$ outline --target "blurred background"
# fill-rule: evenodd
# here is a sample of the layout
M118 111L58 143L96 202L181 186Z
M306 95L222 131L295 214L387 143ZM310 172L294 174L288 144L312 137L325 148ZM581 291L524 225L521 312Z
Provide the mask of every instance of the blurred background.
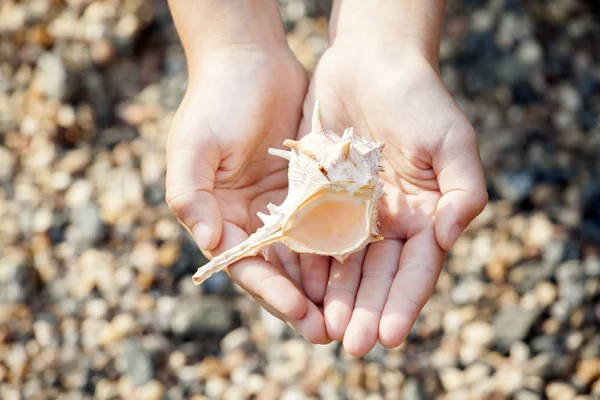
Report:
M350 358L337 343L314 347L261 309L220 273L198 288L190 278L204 259L164 203L165 145L169 123L186 87L186 64L165 0L1 0L0 5L0 399L345 399L599 399L600 391L600 2L568 0L450 0L441 50L441 77L476 128L487 175L491 203L454 247L433 296L403 346L390 352L378 346L363 358ZM281 0L281 10L292 49L310 73L326 46L328 2L313 0Z

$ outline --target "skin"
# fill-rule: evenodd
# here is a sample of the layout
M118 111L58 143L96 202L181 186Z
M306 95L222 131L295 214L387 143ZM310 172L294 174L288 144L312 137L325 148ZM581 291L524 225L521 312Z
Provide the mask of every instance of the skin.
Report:
M385 172L381 174L387 196L379 207L381 228L385 240L369 246L365 253L342 265L332 259L313 260L312 265L302 265L304 290L315 303L323 303L327 334L333 340L343 340L344 347L351 355L362 356L369 352L378 340L385 348L397 347L405 340L420 311L433 291L447 252L472 219L482 211L487 201L485 181L473 128L455 103L439 78L438 69L438 53L444 6L440 1L383 1L375 8L367 2L344 0L335 2L330 35L332 44L322 57L313 77L304 107L304 115L308 116L316 97L320 100L325 126L338 132L351 125L367 139L387 143L382 157ZM303 119L299 134L308 131L309 119ZM404 23L397 23L400 15Z
M472 219L481 212L488 199L474 131L440 80L436 63L443 20L443 1L382 0L375 9L370 1L346 0L335 2L331 20L330 46L320 60L307 93L306 75L287 47L275 3L257 0L204 2L172 1L172 12L190 64L190 86L174 120L168 142L167 201L172 211L194 236L199 246L210 257L238 244L261 225L255 212L265 210L268 202L280 204L286 194L286 162L267 155L267 147L280 148L284 138L299 138L309 132L314 100L319 98L325 127L341 133L349 125L365 138L386 143L383 158L385 172L381 174L387 196L379 206L381 230L386 240L372 244L342 265L330 258L293 254L281 246L274 246L269 264L259 257L248 258L228 268L228 274L270 312L285 321L313 344L341 340L350 355L364 356L378 341L389 348L402 344L434 288L447 252ZM198 35L199 24L207 31Z
M308 84L305 72L288 47L276 4L262 1L214 1L177 0L170 3L174 20L186 52L189 74L188 88L170 129L167 146L166 200L170 209L195 240L200 249L210 258L242 242L262 224L256 214L259 210L265 212L267 203L281 204L287 193L287 161L266 154L269 147L280 147L284 139L295 139L302 112L302 105ZM300 284L300 278L291 276L286 269L295 269L298 257L277 246L269 264L260 257L245 258L226 270L230 277L270 312L285 321L313 343L326 343L331 341L326 335L322 311L307 298Z

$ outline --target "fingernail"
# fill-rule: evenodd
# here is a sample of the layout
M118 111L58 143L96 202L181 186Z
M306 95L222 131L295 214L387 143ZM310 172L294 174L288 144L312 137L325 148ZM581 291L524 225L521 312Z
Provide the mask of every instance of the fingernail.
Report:
M447 244L448 246L448 250L453 246L460 235L461 235L462 231L461 227L457 224L456 224L451 227L449 231Z
M194 228L193 233L194 237L198 244L202 248L207 249L210 244L211 238L211 231L208 225L201 222Z

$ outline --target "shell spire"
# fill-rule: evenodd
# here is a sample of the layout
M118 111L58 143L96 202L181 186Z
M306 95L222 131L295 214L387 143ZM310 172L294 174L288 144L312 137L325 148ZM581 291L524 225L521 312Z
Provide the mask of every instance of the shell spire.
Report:
M269 148L268 151L269 154L280 157L289 161L291 152L289 151L277 149Z
M353 139L351 138L355 137L354 132L354 128L350 127L344 131L342 138L344 140Z
M260 254L267 260L270 244L281 243L294 252L330 256L343 263L353 253L361 250L370 243L384 238L379 234L377 207L380 198L385 194L378 175L383 144L369 141L354 134L353 128L347 128L341 137L334 132L323 127L319 102L315 101L311 132L297 141L288 139L282 144L292 150L269 149L268 153L288 160L288 193L286 199L278 206L271 204L267 205L268 214L256 213L265 224L240 244L222 253L200 268L193 277L194 283L199 284L215 273L244 258Z
M345 159L349 157L350 150L351 146L351 140L345 140L341 142L340 151L340 156Z
M312 122L312 133L320 133L324 132L324 129L322 121L320 106L320 102L316 99L313 111Z

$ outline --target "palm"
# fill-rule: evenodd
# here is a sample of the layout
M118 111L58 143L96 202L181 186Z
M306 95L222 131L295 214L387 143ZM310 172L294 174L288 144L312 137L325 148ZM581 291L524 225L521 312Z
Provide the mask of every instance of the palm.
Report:
M267 154L267 147L280 147L284 140L295 136L300 118L307 82L305 72L289 51L274 56L244 50L213 55L209 63L203 66L199 81L191 80L187 93L174 118L168 143L167 200L170 208L194 236L200 247L208 256L220 253L242 242L262 224L256 214L259 210L265 213L267 203L281 204L287 192L287 162ZM298 319L307 314L307 301L277 261L292 263L290 252L280 252L273 265L257 257L244 259L226 272L240 285L273 313ZM208 244L202 245L194 228L205 223L213 230Z
M330 261L329 280L323 299L328 333L335 339L344 339L345 347L353 354L360 355L369 351L378 338L385 345L396 346L403 340L427 298L431 293L446 253L436 239L435 220L443 193L439 175L444 167L440 153L446 139L452 136L453 127L464 118L439 79L435 70L424 62L387 51L386 57L362 51L359 56L350 49L332 46L322 57L311 84L309 99L320 99L325 126L341 133L346 127L353 126L359 135L386 144L382 158L385 171L381 176L387 196L382 200L379 209L382 234L386 240L371 245L347 265ZM311 107L308 101L304 111Z
M317 71L313 88L322 92L325 98L315 92L315 97L322 100L325 116L331 116L332 129L339 130L353 125L358 133L369 139L386 143L382 158L385 171L381 177L387 184L388 190L396 190L402 195L404 203L400 209L389 210L395 218L403 220L404 224L384 220L383 224L390 223L389 229L405 238L421 228L433 216L437 202L441 196L436 174L433 168L433 150L446 133L449 127L459 116L458 108L448 109L453 102L434 70L426 64L402 66L409 63L396 60L392 56L378 65L371 61L363 67L352 59L352 53L343 51L336 52L332 47L332 52L324 55ZM402 216L397 213L408 209L421 211ZM340 70L340 65L352 65L352 69ZM361 59L369 59L368 55L361 54Z
M285 196L287 183L286 174L287 166L284 161L267 157L267 148L280 145L286 138L293 138L306 78L294 59L280 60L275 63L261 55L242 54L224 57L222 66L213 59L211 67L214 73L206 72L194 91L188 94L189 99L183 111L180 123L188 127L203 125L209 128L215 152L212 156L217 160L214 182L213 194L221 210L224 221L232 223L250 233L260 225L255 213L269 202L276 202ZM198 156L198 163L207 161ZM188 140L185 145L195 147ZM232 70L231 64L238 66Z

